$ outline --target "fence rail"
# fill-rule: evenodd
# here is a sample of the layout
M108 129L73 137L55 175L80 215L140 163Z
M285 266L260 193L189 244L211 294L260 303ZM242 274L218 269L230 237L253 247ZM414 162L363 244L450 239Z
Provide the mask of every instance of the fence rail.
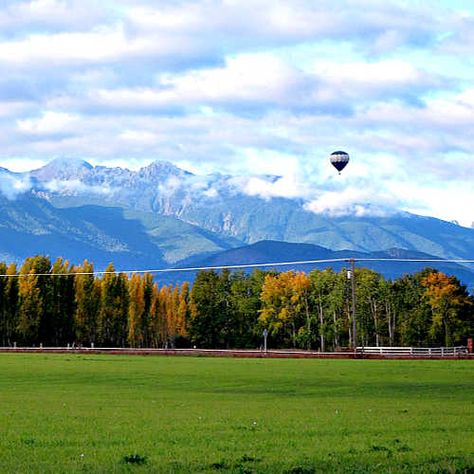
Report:
M427 357L431 356L442 357L451 357L459 355L467 354L468 350L466 346L446 347L423 348L415 347L366 347L362 346L356 348L356 352L361 355L366 354L370 355L370 354L402 356L423 356Z

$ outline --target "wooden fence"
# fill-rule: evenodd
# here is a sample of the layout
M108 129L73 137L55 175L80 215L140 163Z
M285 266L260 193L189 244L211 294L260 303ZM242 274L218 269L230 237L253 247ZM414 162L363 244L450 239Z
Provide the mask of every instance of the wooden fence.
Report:
M439 357L453 357L469 353L466 346L446 347L423 348L415 347L368 347L360 346L362 347L357 347L356 352L361 355L370 355L397 356Z

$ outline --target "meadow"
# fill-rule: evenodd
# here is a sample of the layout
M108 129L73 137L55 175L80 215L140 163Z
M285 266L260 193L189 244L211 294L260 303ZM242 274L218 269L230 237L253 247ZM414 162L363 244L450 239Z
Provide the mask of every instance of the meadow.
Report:
M123 472L284 473L300 474L320 472L405 472L474 473L474 365L472 361L422 361L253 359L82 355L70 354L0 354L0 473L84 472L91 473Z

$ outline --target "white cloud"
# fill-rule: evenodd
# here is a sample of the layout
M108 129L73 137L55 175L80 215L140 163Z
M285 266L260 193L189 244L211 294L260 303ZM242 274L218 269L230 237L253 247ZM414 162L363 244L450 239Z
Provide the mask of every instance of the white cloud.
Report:
M3 167L13 172L19 173L26 172L39 168L47 164L47 160L41 159L34 159L23 157L19 158L6 158L1 161Z
M26 119L22 119L17 121L18 128L23 132L35 134L49 134L61 132L71 129L80 119L77 115L67 113L51 111L45 111L40 118Z
M31 181L28 175L13 175L0 172L0 193L4 195L6 198L11 200L16 198L17 196L30 190L32 185Z
M143 111L169 107L184 109L197 106L207 116L213 115L209 105L225 106L226 104L244 108L249 102L262 106L269 105L273 106L297 104L302 100L310 81L303 73L296 70L274 55L266 53L240 55L227 59L223 67L193 70L186 73L162 75L155 87L111 88L92 91L89 97L90 103L113 108L139 110Z
M170 176L165 182L160 184L159 187L160 193L166 196L172 195L173 194L182 188L183 184L182 180L179 178L174 176Z
M181 100L204 100L217 101L229 99L236 100L248 100L265 101L270 100L278 102L283 100L290 86L299 81L298 73L274 55L265 53L247 54L227 59L225 67L194 71L178 76L165 76L162 80L162 84L166 88L163 95L172 99L175 97Z
M48 65L52 63L97 62L117 59L121 56L129 55L141 49L141 45L134 41L128 41L119 27L102 31L43 34L32 34L23 39L0 42L0 62L15 64L21 64L44 63Z
M265 199L269 199L277 197L292 198L298 198L302 197L303 191L295 176L289 176L277 177L276 179L270 180L259 177L251 177L241 181L241 191L250 196L257 196Z
M326 214L333 216L355 215L359 217L372 216L386 216L397 212L397 201L394 197L368 187L362 188L348 187L344 189L336 191L327 191L320 194L316 199L312 200L305 205L305 209L316 213Z
M474 223L474 211L471 205L465 204L473 202L473 190L471 178L467 177L465 181L447 182L442 183L438 186L433 186L429 183L424 182L418 183L414 182L396 183L390 183L393 192L397 192L400 196L404 196L404 209L412 213L430 216L434 216L449 221L456 221L464 226L469 227Z
M148 144L148 145L156 143L157 138L156 134L145 130L125 130L119 135L119 139L129 142L137 142L141 144Z
M115 191L107 185L94 186L86 184L77 179L67 180L61 180L53 179L44 183L44 187L49 191L54 192L60 192L64 194L90 194L107 195L112 193Z

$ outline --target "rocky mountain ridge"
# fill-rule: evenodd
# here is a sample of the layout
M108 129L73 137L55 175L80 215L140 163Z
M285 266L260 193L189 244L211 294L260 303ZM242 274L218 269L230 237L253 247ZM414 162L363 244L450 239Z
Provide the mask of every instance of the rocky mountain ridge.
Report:
M96 249L95 255L108 256L104 243L115 239L119 242L110 256L119 248L123 248L125 263L130 256L130 261L154 262L158 265L172 265L189 258L203 259L227 250L265 240L317 245L333 251L379 252L394 248L423 253L442 258L471 258L474 254L474 230L438 219L399 212L384 216L334 216L306 211L303 200L278 197L270 199L253 194L248 188L249 177L229 176L217 174L201 176L182 170L170 163L157 161L137 171L92 165L82 160L59 159L29 173L14 173L0 168L0 191L3 218L0 222L0 230L7 232L23 232L15 241L20 245L21 238L29 234L30 253L41 253L45 235L67 234L67 228L78 228L70 236L79 235L87 242L93 242ZM27 219L21 213L29 209L41 209L41 218ZM0 244L0 254L14 256L15 252L7 249L4 239ZM128 242L127 235L139 230L141 235ZM259 177L269 183L279 180L277 176ZM70 243L72 255L88 254L86 250L74 254L74 240ZM54 245L44 245L44 251L54 252ZM95 227L100 224L100 233Z

